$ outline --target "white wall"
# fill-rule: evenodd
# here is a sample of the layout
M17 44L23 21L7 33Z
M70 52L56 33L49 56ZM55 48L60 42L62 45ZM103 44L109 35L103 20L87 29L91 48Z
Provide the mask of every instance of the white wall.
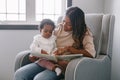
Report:
M77 6L81 8L85 13L103 13L104 9L104 0L73 0L73 4L71 5L76 6Z
M120 1L120 0L106 0L105 5L106 5L105 10L106 13L110 13L115 15L115 27L114 34L113 49L112 64L112 67L111 80L120 80L120 3L119 5Z
M34 35L38 33L38 31L34 30L0 30L0 80L13 80L12 77L13 79L14 67L14 63L15 57L17 54L19 52L24 50L29 49L29 46L32 41Z

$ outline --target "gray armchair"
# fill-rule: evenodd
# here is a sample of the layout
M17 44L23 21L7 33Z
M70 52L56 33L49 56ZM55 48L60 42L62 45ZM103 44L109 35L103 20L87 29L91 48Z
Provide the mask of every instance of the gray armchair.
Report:
M111 68L111 64L112 48L113 39L114 23L115 17L113 15L105 14L88 14L84 15L86 16L85 18L87 26L91 29L92 32L94 37L94 41L95 47L97 54L96 53L96 58L92 58L84 57L78 58L71 61L70 62L67 67L66 69L65 76L65 80L110 80ZM19 68L27 64L31 63L28 58L30 52L31 51L27 50L19 53L18 54L16 57L15 62L15 71Z

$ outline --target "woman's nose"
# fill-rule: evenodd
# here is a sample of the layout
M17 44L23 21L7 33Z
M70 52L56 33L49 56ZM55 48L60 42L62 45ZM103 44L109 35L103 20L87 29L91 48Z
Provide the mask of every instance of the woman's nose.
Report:
M51 35L51 32L47 32L48 35Z

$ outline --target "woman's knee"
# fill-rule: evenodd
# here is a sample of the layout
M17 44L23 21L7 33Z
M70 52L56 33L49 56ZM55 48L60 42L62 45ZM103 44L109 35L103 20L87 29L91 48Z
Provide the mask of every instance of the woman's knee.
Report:
M38 65L34 64L30 64L25 66L24 66L17 70L14 75L14 80L30 80L32 78L33 80L34 75L38 74L40 71L45 70L41 68L40 69Z
M44 70L46 71L41 72L35 76L33 80L59 80L55 73L56 72L54 72L50 70Z
M14 80L27 80L25 79L26 77L26 76L22 70L20 69L18 69L14 74Z

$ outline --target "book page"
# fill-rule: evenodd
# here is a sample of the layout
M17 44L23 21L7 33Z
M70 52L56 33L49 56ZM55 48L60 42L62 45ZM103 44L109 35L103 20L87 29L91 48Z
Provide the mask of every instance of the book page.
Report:
M33 55L41 58L45 58L49 60L51 60L57 62L57 60L56 56L52 55L44 54L33 54Z

